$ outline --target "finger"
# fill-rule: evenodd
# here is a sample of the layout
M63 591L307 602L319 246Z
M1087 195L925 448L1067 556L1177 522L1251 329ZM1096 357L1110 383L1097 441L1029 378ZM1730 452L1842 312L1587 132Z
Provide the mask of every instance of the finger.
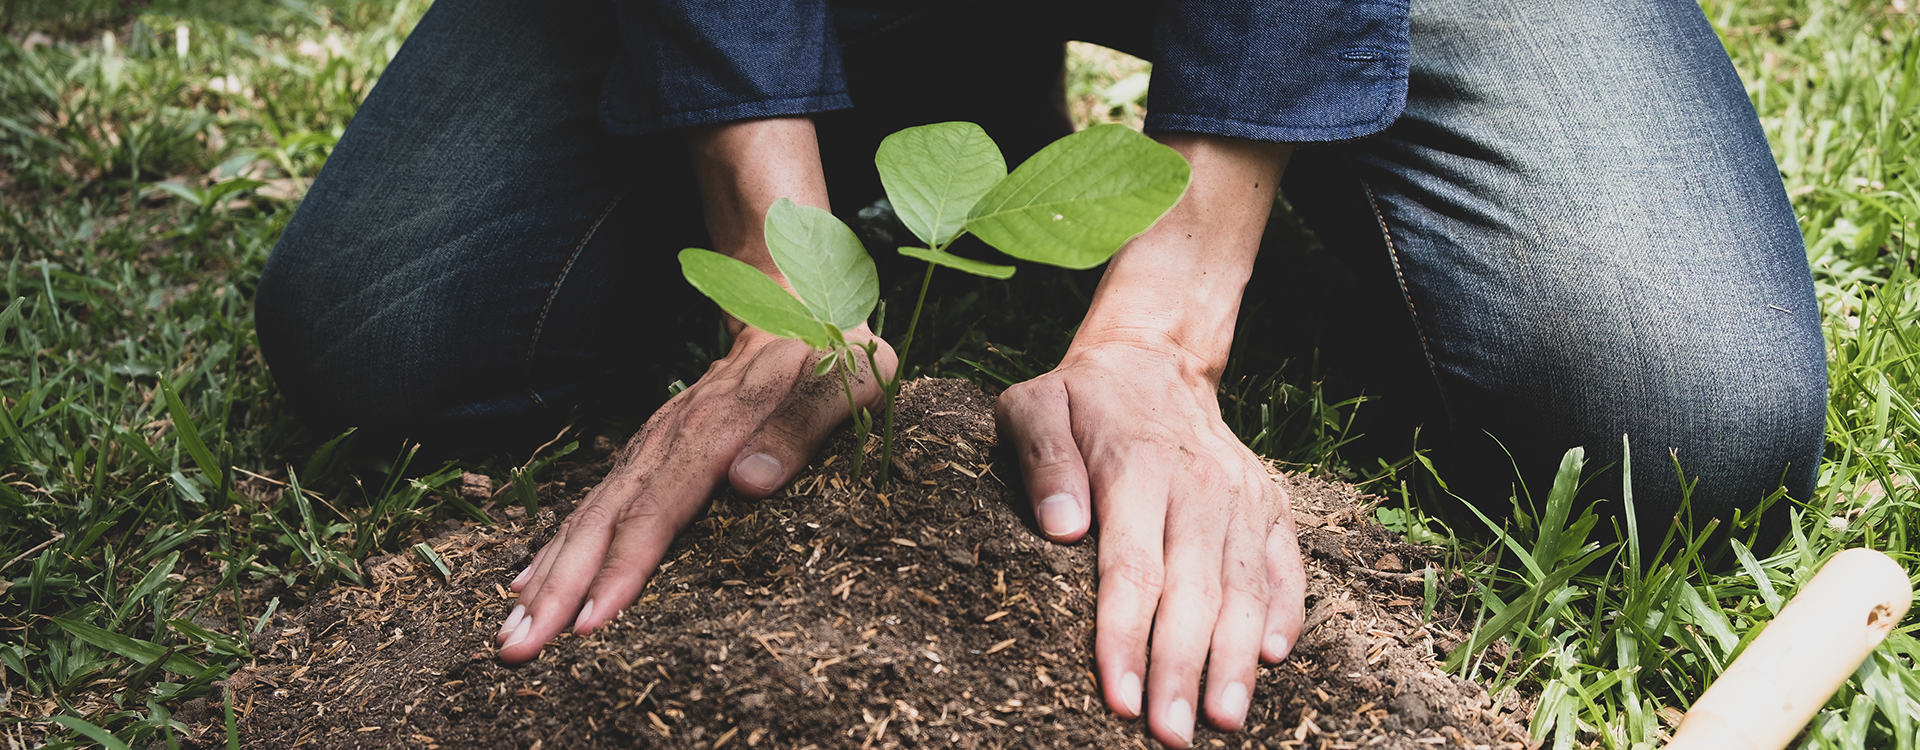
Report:
M1297 643L1304 624L1304 598L1306 579L1299 549L1296 530L1287 492L1275 481L1271 486L1280 506L1280 513L1269 529L1267 537L1267 574L1270 591L1261 656L1267 663L1277 663L1285 659Z
M635 457L648 453L647 445L659 442L665 427L678 424L678 414L695 392L691 390L684 390L672 398L651 416L640 432L633 436L622 450L608 479L609 483L633 469ZM563 540L567 526L563 524L562 529L550 543L537 552L529 563L508 586L511 591L524 592L536 573L551 556L552 552L564 547ZM498 639L504 641L504 637L514 624L510 615L509 621L502 629ZM589 502L597 493L590 493Z
M1056 542L1069 543L1084 537L1091 522L1087 472L1081 452L1073 437L1069 397L1061 380L1043 379L1015 385L1002 395L995 410L999 433L1009 436L1020 461L1021 472L1037 523L1044 535Z
M673 487L698 496L695 507L688 511L687 520L718 482L724 463L718 456L730 454L746 434L744 429L726 430L772 408L749 399L695 399L690 389L651 419L640 435L630 442L614 475L594 489L583 505L567 518L561 529L538 556L520 594L519 603L502 628L500 657L511 664L534 659L547 641L579 620L589 586L598 578L620 521L631 518L647 487L654 485ZM601 611L595 622L602 622L632 600L628 598ZM651 565L631 574L639 579L626 583L637 593ZM691 425L720 425L704 431ZM710 371L709 376L720 381L722 373ZM664 531L676 534L678 525ZM734 388L715 389L725 394Z
M1166 584L1154 622L1151 647L1151 667L1147 682L1148 730L1167 747L1182 748L1191 745L1198 702L1198 686L1221 611L1224 594L1221 580L1224 550L1222 514L1192 512L1204 506L1218 506L1229 500L1215 483L1202 481L1192 488L1175 488L1166 525Z
M618 613L636 600L675 537L706 507L710 492L697 490L690 484L657 483L648 490L675 493L656 500L649 498L631 505L632 512L616 521L614 536L572 626L574 634L585 634L613 619ZM715 475L699 485L710 488L719 484Z
M1220 573L1223 597L1212 635L1207 671L1206 717L1213 726L1224 731L1237 731L1243 727L1256 677L1269 606L1268 567L1266 563L1266 514L1256 507L1237 515L1228 526ZM1244 492L1254 494L1253 503L1259 505L1265 479L1263 472Z
M558 535L550 545L558 548L537 571L520 600L523 616L506 637L500 651L500 657L509 664L533 660L546 643L573 621L594 571L598 570L611 539L613 513L607 501L587 504L573 512L564 539Z
M795 382L784 401L762 420L735 455L727 476L733 487L744 496L757 499L770 495L791 480L818 451L836 427L851 416L842 364L836 364L834 371L821 376L804 375ZM858 378L851 384L854 400L864 408L877 404L881 394L863 354L856 354ZM810 370L818 358L810 357L797 365ZM892 350L886 349L881 364L886 367Z
M1094 476L1092 496L1099 509L1101 525L1095 645L1097 667L1107 707L1126 719L1141 716L1148 640L1164 586L1162 530L1166 519L1165 502L1169 480L1165 460L1124 460L1144 458L1132 455L1098 463L1104 476Z

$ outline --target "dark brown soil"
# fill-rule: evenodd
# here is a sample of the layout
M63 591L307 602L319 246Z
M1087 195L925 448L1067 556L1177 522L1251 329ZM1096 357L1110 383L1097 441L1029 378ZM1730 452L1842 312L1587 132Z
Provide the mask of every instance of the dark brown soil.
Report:
M543 511L496 527L450 525L430 540L454 571L448 582L411 554L369 560L372 587L338 586L302 608L278 615L253 643L258 660L229 680L246 747L665 748L1150 747L1141 722L1121 722L1101 706L1092 674L1095 547L1051 545L1031 532L1010 459L995 449L991 399L963 381L920 381L902 395L898 477L883 493L848 478L849 438L843 436L789 489L760 503L725 495L675 546L639 604L600 632L558 640L534 663L510 668L495 657L491 638L513 601L505 586L608 465L578 465L542 489ZM1288 475L1309 576L1307 632L1287 663L1262 669L1246 733L1198 732L1199 747L1380 748L1525 746L1524 707L1496 706L1479 686L1440 672L1433 658L1462 637L1444 611L1423 623L1423 576L1431 550L1396 541L1372 520L1366 500L1350 487ZM180 708L202 745L221 744L219 693Z

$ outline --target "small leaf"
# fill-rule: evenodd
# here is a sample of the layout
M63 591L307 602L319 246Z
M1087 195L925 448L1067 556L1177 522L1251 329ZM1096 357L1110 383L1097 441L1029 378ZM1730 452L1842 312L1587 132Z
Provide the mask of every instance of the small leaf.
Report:
M433 567L439 574L443 580L451 580L451 568L440 554L429 545L423 542L414 544L411 549L420 559Z
M1191 179L1191 167L1178 153L1122 125L1102 125L1063 138L1041 150L993 188L972 209L966 228L982 240L1016 258L1074 269L1090 268L1103 262L1128 241L1147 230L1179 200Z
M211 203L206 191L193 188L183 184L171 182L159 182L152 185L149 191L149 196L155 192L163 192L171 194L183 200L196 207L203 207Z
M766 243L774 261L814 319L845 329L855 328L865 321L877 302L879 285L875 265L858 238L849 228L830 213L818 208L799 206L782 197L768 210L764 228Z
M243 178L217 183L206 190L206 206L214 206L225 197L250 189L264 186L268 183L263 181Z
M780 337L801 340L820 350L828 349L829 340L824 329L803 304L759 270L748 264L708 250L689 248L678 254L684 275L697 289L720 305L724 310L748 324Z
M947 122L911 128L894 133L882 141L874 159L889 200L903 224L927 245L938 248L952 241L962 231L972 206L1007 175L1006 161L997 146L979 125L966 122Z
M992 264L926 248L903 247L898 250L903 255L979 276L1003 280L1012 276L1017 269L1012 266Z
M827 374L832 370L837 358L829 356L818 360L812 373L814 377L821 377Z

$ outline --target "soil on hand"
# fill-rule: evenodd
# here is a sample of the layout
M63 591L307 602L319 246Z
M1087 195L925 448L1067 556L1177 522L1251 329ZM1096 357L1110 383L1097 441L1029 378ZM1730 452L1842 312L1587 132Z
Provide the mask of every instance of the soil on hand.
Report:
M338 586L298 610L282 613L255 638L256 663L227 680L247 747L663 748L1152 747L1141 721L1121 721L1102 706L1092 669L1096 540L1060 547L1034 535L1012 457L996 449L991 398L963 381L919 381L902 394L894 480L881 492L849 476L850 438L843 433L786 491L760 502L724 496L677 542L638 603L605 628L583 637L563 636L530 665L505 666L491 640L514 601L506 586L612 461L578 465L541 489L542 511L495 527L450 524L429 541L452 568L450 581L410 553L369 561L370 586ZM1197 732L1196 747L1525 747L1524 706L1496 705L1479 686L1441 672L1433 659L1462 638L1446 609L1424 616L1430 549L1394 541L1352 487L1287 476L1309 577L1306 632L1286 663L1262 667L1245 733ZM224 744L219 692L179 711L202 745Z

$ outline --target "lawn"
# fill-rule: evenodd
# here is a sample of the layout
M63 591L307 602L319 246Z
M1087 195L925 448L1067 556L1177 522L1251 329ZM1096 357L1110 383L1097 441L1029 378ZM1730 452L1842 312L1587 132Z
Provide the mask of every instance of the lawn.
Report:
M214 684L250 659L251 638L270 614L338 581L358 581L369 552L405 550L437 520L482 514L450 488L467 471L495 476L512 494L538 480L548 454L429 466L402 446L371 447L308 432L286 410L258 353L250 304L261 266L301 195L425 1L228 4L161 0L132 15L110 0L42 7L25 2L0 5L0 340L0 731L13 747L171 743L169 704L220 692ZM1447 663L1463 675L1540 698L1531 730L1556 748L1658 746L1663 731L1833 552L1871 546L1912 567L1910 532L1920 531L1920 89L1920 16L1912 1L1743 3L1705 2L1757 106L1806 238L1831 350L1828 446L1816 496L1795 510L1795 533L1777 549L1739 549L1733 571L1710 573L1686 550L1659 566L1621 546L1602 553L1610 563L1576 570L1557 523L1516 523L1507 538L1447 528L1412 506L1421 464L1348 465L1336 451L1355 401L1327 402L1310 367L1241 362L1222 390L1230 422L1261 452L1368 485L1391 498L1379 517L1416 538L1443 545L1475 584L1468 602L1477 645ZM1908 624L1887 641L1814 720L1800 747L1914 747L1920 740L1919 648ZM932 316L942 359L928 371L987 379L1040 367L1061 342L1040 332L988 343L978 323L988 305L959 302ZM1138 123L1139 63L1077 44L1068 89L1080 120ZM1640 456L1637 471L1667 471L1661 456ZM589 429L614 436L633 425L608 422Z

